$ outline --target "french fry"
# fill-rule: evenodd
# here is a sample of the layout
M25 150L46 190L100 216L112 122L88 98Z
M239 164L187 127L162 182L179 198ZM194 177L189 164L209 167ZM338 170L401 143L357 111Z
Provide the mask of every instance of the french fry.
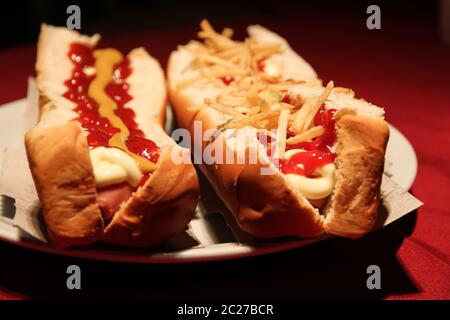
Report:
M241 119L234 120L227 124L222 128L226 129L234 129L241 128L248 125L254 125L261 121L276 117L280 114L280 110L275 110L265 113L260 113L250 116L245 117Z
M201 61L208 62L214 64L220 65L225 67L233 69L237 67L235 64L231 63L228 61L217 57L213 55L203 53L199 55L198 58Z
M206 99L205 98L204 103L212 108L225 114L229 115L234 118L240 119L244 117L244 115L238 112L232 108L228 108L219 104L216 103L210 99Z
M203 70L200 70L201 75L202 75L207 78L210 82L214 84L215 86L225 88L226 86L222 81L215 77L210 74L206 69L201 69Z
M290 131L296 134L301 134L304 130L304 125L313 107L311 99L308 99L303 105L295 114L294 120L293 121L290 127Z
M277 43L259 43L251 37L242 42L232 40L233 31L228 28L223 29L221 33L216 32L206 19L201 24L201 30L197 35L205 41L200 45L196 45L193 51L196 58L194 62L200 74L182 82L179 86L183 87L200 81L204 79L218 87L223 88L222 93L217 96L215 101L205 98L205 104L231 117L229 121L219 126L220 130L241 128L247 126L253 126L257 128L268 129L278 128L279 137L277 139L279 156L283 156L286 144L291 144L313 139L323 134L324 129L321 125L312 128L315 115L330 94L334 87L333 81L329 82L319 97L302 100L301 96L291 97L294 101L287 103L282 101L283 96L296 84L305 84L312 87L323 86L320 80L307 82L295 80L283 80L279 77L270 76L259 68L258 61L269 57L284 50L283 44ZM226 76L233 77L233 81L226 84L220 79ZM286 140L288 129L296 135ZM344 89L338 89L341 93L352 94Z
M222 31L222 36L226 37L227 38L232 38L233 34L233 29L229 28L224 28Z
M276 158L280 159L284 157L284 155L286 144L287 129L290 112L290 110L288 109L284 109L280 111L280 115L278 121L277 140L277 147L276 152L275 154Z
M311 140L319 136L323 135L324 131L325 131L323 127L321 126L317 126L297 135L286 140L286 144L290 145L291 144L296 144L305 141Z
M322 93L317 99L314 104L304 124L304 130L309 129L312 124L312 123L317 112L322 105L328 97L332 91L334 86L334 85L333 81L330 81L325 88Z
M244 46L239 44L238 44L233 48L231 48L223 51L219 53L217 53L217 57L221 58L222 59L229 59L239 54L244 50Z
M233 107L240 106L244 106L248 103L246 98L244 97L235 96L229 95L224 95L220 94L216 99L217 103L227 106Z

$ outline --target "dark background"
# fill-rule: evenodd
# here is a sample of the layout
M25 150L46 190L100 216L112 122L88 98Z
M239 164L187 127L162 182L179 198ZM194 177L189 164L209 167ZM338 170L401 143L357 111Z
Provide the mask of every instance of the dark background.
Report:
M233 25L243 21L247 24L256 22L261 24L276 23L286 18L286 13L289 12L289 19L322 21L325 28L327 24L327 16L332 15L341 17L340 24L347 24L352 21L355 16L360 17L359 22L364 25L367 15L365 11L368 5L376 4L382 7L382 22L403 21L408 24L435 24L438 35L438 1L374 1L332 1L328 0L316 1L294 1L256 0L238 1L234 0L220 1L202 1L198 0L184 1L175 0L131 1L106 0L92 1L69 1L47 0L45 1L10 1L6 4L2 3L2 7L0 23L1 48L32 42L36 40L41 22L57 25L65 25L67 17L66 8L71 4L76 4L80 6L81 10L82 32L87 33L97 32L106 35L116 35L127 34L131 32L141 32L152 29L188 27L197 26L199 21L205 17L219 25Z

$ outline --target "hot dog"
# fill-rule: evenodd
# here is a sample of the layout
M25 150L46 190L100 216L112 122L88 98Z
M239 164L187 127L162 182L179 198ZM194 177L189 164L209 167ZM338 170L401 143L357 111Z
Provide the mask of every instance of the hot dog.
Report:
M100 241L127 246L152 246L158 244L184 229L193 215L198 199L198 180L192 163L174 164L170 157L174 153L185 154L190 152L178 146L163 130L166 106L166 90L164 74L158 62L142 48L134 49L125 57L116 49L95 49L101 36L97 35L90 37L66 29L43 24L38 43L36 69L39 94L39 122L25 135L25 144L30 167L43 210L43 216L51 242L58 248L89 244Z
M216 130L215 138L202 144L202 151L208 150L213 143L239 159L239 155L258 154L256 163L225 163L224 158L211 164L203 163L200 167L244 231L258 237L268 238L289 236L314 237L327 233L352 238L360 237L374 227L377 215L386 146L390 132L384 118L384 110L361 99L356 99L352 90L334 86L333 81L323 86L312 67L291 48L285 39L261 26L248 26L249 37L243 41L232 41L232 29L225 29L219 34L204 20L198 35L201 41L192 41L171 53L167 69L169 97L179 124L195 135L194 124L200 122L204 133L209 130ZM254 133L249 141L236 143L235 129L246 129Z

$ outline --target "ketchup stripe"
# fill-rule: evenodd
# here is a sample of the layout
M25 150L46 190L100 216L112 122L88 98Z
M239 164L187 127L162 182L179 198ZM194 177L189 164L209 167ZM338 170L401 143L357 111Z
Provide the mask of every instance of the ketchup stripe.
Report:
M93 56L93 49L80 43L72 43L68 55L74 66L71 78L64 82L67 88L63 96L77 104L75 111L80 115L76 119L89 133L87 137L89 147L92 148L103 146L108 147L109 139L115 134L121 131L117 128L113 127L108 119L100 116L98 112L98 105L94 100L89 97L88 92L89 87L95 76L87 76L84 70L94 66L95 60ZM135 114L133 110L124 106L133 98L128 93L129 85L125 81L130 75L132 71L129 65L129 60L124 58L122 62L115 66L113 79L104 90L116 103L115 114L120 117L130 132L130 134L126 142L127 147L130 151L151 161L156 163L159 157L159 149L154 142L144 137L144 133L139 129L135 119Z

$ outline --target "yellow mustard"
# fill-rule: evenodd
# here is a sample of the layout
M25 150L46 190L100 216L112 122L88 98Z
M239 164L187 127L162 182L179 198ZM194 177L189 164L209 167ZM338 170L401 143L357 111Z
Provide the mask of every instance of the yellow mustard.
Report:
M131 152L124 143L129 136L130 132L120 117L117 116L114 111L117 106L114 100L108 96L105 90L113 77L114 66L123 60L123 55L117 50L108 48L95 50L93 53L95 60L96 77L91 83L88 89L88 94L99 106L98 113L99 111L100 116L107 118L112 126L120 130L120 131L112 136L108 143L110 147L115 147L122 150L132 157L136 162L139 168L143 172L151 172L155 170L156 164L146 159Z

